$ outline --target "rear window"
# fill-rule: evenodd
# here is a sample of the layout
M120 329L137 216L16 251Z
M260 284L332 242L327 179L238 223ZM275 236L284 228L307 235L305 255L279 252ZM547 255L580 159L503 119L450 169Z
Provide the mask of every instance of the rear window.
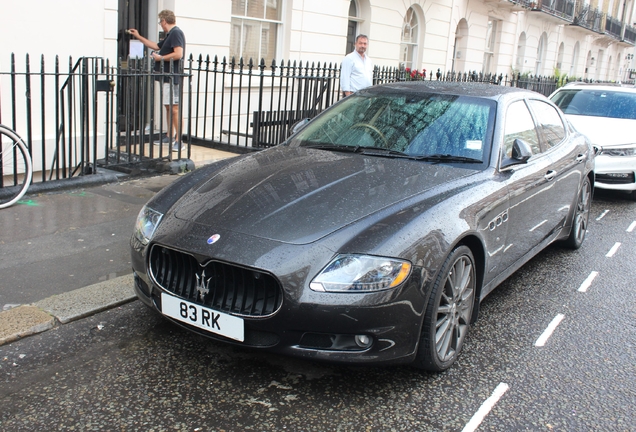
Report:
M631 93L609 90L573 89L561 90L552 96L552 100L565 114L591 116L604 117L623 119L636 119L636 93Z

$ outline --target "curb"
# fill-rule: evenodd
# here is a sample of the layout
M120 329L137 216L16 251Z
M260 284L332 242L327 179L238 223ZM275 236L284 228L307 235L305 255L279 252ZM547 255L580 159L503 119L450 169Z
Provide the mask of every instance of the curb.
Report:
M68 323L120 305L135 300L136 296L133 289L134 279L132 273L127 275L47 298L30 305L24 305L5 311L0 312L0 346L28 336L43 332L62 324Z
M26 193L26 196L40 193L58 191L75 188L88 186L92 186L109 183L114 183L118 181L123 177L129 176L124 173L116 173L111 171L102 173L81 176L57 180L52 180L44 182L35 182L30 185ZM8 198L14 191L14 187L8 188L0 188L0 198Z
M130 173L115 171L104 168L99 168L99 172L95 174L81 175L76 177L32 183L28 188L25 196L41 193L50 192L54 192L71 189L94 186L111 183L116 183L124 179L141 176L148 177L165 174L179 174L188 171L192 171L196 168L194 162L189 159L181 159L172 161L161 161L155 162L147 172L138 171L134 173ZM0 198L8 198L15 191L14 187L0 188Z

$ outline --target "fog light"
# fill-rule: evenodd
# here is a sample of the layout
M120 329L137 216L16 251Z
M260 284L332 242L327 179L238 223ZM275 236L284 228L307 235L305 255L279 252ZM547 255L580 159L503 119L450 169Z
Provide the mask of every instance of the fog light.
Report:
M356 335L355 337L355 341L357 345L361 348L367 348L371 346L372 340L369 336L365 335Z

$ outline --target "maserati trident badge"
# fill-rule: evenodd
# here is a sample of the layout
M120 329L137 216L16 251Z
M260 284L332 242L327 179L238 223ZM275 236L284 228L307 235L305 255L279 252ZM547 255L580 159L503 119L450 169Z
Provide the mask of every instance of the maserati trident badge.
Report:
M197 274L195 275L197 280L196 287L195 287L199 294L200 299L204 302L204 298L209 292L209 285L211 278L206 279L205 275L205 271L204 269L202 273L200 276Z

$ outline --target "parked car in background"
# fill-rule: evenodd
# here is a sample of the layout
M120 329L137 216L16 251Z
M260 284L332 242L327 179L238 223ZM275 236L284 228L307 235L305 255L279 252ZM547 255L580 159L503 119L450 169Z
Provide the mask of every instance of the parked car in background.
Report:
M210 338L310 359L350 363L409 363L430 371L443 371L455 363L484 296L545 247L558 240L570 248L580 248L586 235L593 182L594 150L586 138L571 128L558 108L539 93L502 86L424 81L383 85L362 90L338 102L300 128L285 143L256 153L225 160L193 171L153 197L140 212L131 241L136 296L175 323Z
M617 85L606 85L579 83L570 83L554 92L549 98L558 105L575 128L587 136L599 151L596 158L595 181L595 188L627 191L632 199L636 200L636 88Z

